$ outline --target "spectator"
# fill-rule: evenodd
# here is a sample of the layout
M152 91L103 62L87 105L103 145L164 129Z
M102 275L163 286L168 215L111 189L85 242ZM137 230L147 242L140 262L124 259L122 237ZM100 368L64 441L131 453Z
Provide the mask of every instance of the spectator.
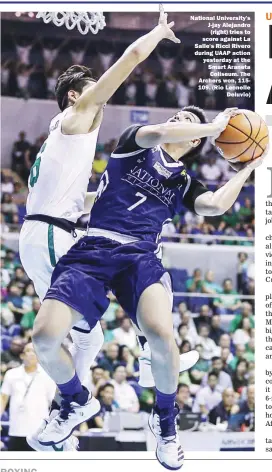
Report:
M9 272L4 266L4 260L1 256L0 260L1 268L1 280L2 288L4 288L8 286L10 282L10 276Z
M106 383L109 378L109 376L103 367L99 365L98 365L91 368L91 390L94 396L97 396L98 389L103 385Z
M220 337L226 332L220 327L221 323L221 320L220 315L214 315L213 317L212 315L211 322L210 337L218 346L220 339Z
M16 267L19 265L16 259L16 255L14 251L10 249L7 249L4 262L4 268L8 270L11 276L13 273Z
M252 336L251 335L251 330L252 332L250 320L249 318L245 318L242 320L242 324L241 328L236 330L233 334L232 338L234 345L241 344L239 345L244 344L244 345L248 344Z
M197 343L202 345L203 349L202 355L203 359L210 361L215 355L217 351L217 347L214 341L209 337L210 329L208 325L201 325L199 329L199 335Z
M219 285L214 282L214 273L212 270L208 270L205 275L205 278L202 287L202 292L204 293L211 294L222 293L222 289Z
M105 418L106 414L114 412L118 409L118 405L114 399L114 386L109 383L105 383L104 385L100 386L97 393L97 397L100 402L101 408L98 414L92 418L88 421L81 424L80 427L80 433L83 434L90 429L94 428L98 428L105 429Z
M223 370L223 362L221 358L219 357L213 357L212 360L211 371L212 371L218 374L218 388L222 391L228 388L233 388L231 377L230 375ZM201 386L206 386L208 382L208 374L207 375L206 373L202 379Z
M5 218L5 221L8 223L12 223L12 219L13 215L18 213L18 209L14 202L13 203L11 194L7 193L4 193L2 197L2 212Z
M191 406L189 405L190 395L189 387L185 384L180 383L178 386L177 391L176 400L175 400L178 405L180 409L180 413L182 413L191 412L192 410Z
M241 393L243 387L247 386L248 384L248 362L244 359L242 359L237 362L236 368L233 375L233 386L235 391L239 393Z
M1 172L1 193L6 194L4 193L13 194L14 190L14 185L13 180L11 176L4 174L6 173Z
M121 321L120 323L120 327L114 330L113 332L114 338L117 343L121 345L126 345L129 349L133 350L135 349L137 345L137 341L135 331L132 326L130 319L128 317L124 317Z
M1 302L1 326L3 326L7 327L11 325L15 322L14 314L12 312L9 308L7 303L2 300L2 294L0 290Z
M104 337L104 343L106 343L114 341L114 337L113 332L112 330L108 329L108 324L106 320L102 318L100 322Z
M198 336L196 327L194 321L194 320L191 315L191 312L187 310L182 316L182 324L185 324L188 328L188 334L193 341L193 343L194 345L196 341Z
M195 269L193 273L193 276L186 281L186 288L188 292L201 292L202 290L203 282L202 277L202 273L200 269Z
M229 357L229 361L233 359L232 351L232 347L234 349L232 344L230 335L227 333L221 335L219 340L219 344L217 348L217 355L221 358L222 350L226 348L229 349L230 354Z
M246 350L244 345L236 345L235 351L235 355L231 362L229 364L233 371L235 371L238 363L241 360L245 360L245 352Z
M6 364L8 368L12 365L14 367L20 366L22 362L21 355L24 349L25 344L22 337L20 336L14 336L12 340L10 346L10 348L1 355L1 362L2 364Z
M120 306L117 302L115 297L112 292L110 292L107 294L107 298L109 298L110 302L109 306L104 314L102 319L105 319L107 323L112 323L116 318L116 311ZM121 309L123 312L122 308Z
M190 342L187 340L183 340L179 348L180 352L180 354L186 353L191 351L192 350Z
M13 144L12 155L12 165L11 167L13 171L20 173L24 167L25 152L30 148L30 144L27 140L26 137L26 133L22 130L19 134L19 139Z
M119 350L118 345L116 342L112 342L107 345L106 349L106 353L99 362L98 365L110 373L112 373L116 365L119 365L118 358Z
M223 370L230 375L234 374L233 373L232 369L230 368L229 364L233 358L233 355L228 347L226 347L221 349L221 358L223 365Z
M196 395L195 401L193 407L193 412L202 414L207 416L211 410L217 406L222 400L222 396L220 390L218 387L218 373L211 371L208 376L208 385L204 387L200 388Z
M209 422L215 425L219 423L223 423L228 422L231 416L231 415L236 413L235 402L235 396L234 392L232 388L226 388L223 392L222 397L222 401L214 408L210 411L209 416Z
M238 294L233 288L232 280L230 279L225 279L223 285L223 291L220 297L220 298L214 300L214 305L216 308L218 313L220 314L231 313L235 313L239 310L241 306L241 302L238 296Z
M10 282L10 283L7 288L7 292L6 301L8 304L9 309L14 313L17 324L18 323L24 313L24 311L22 307L23 303L22 302L22 297L23 289L19 287L17 283L15 282Z
M201 177L205 180L211 182L217 182L221 180L222 178L222 172L220 168L217 164L217 159L215 156L211 156L208 160L201 168Z
M34 286L32 282L30 282L25 285L23 294L22 301L23 309L27 311L30 311L32 307L33 299L35 296L35 291Z
M210 307L207 305L202 305L199 312L199 316L195 318L194 319L194 323L198 332L199 332L200 328L203 324L210 326L211 324L211 315L212 313Z
M237 284L238 292L240 293L244 293L245 288L247 280L247 274L249 262L248 261L248 257L247 253L241 251L238 255L237 279Z
M194 347L194 341L189 335L188 325L186 324L180 324L180 325L178 328L176 335L176 341L178 346L180 346L184 340L188 340L192 347Z
M119 328L122 322L122 321L125 317L126 316L125 313L123 309L119 304L118 307L116 309L114 314L115 318L113 322L109 324L110 329L114 329L112 330Z
M243 401L239 406L239 413L242 415L241 428L242 431L255 431L255 385L250 385L247 390L247 400Z
M17 267L16 268L14 274L13 281L17 283L20 287L24 287L28 280L28 278L23 268L24 267L19 266Z
M32 311L30 311L24 314L22 318L20 323L22 328L26 330L30 329L32 330L36 316L39 310L41 305L40 301L38 297L34 297L32 303Z
M9 411L9 440L8 449L11 451L27 451L32 450L28 445L26 441L27 436L34 433L40 426L42 420L48 416L50 404L55 394L55 384L39 366L37 360L32 344L26 344L21 355L22 366L11 369L5 375L1 391L1 417L7 406L9 400L10 404Z
M125 367L119 364L114 367L112 384L114 387L114 398L118 405L121 410L136 413L139 411L139 401L134 389L127 381L126 377L127 379Z
M14 193L13 191L12 197L13 203L15 203L17 205L24 205L26 201L27 197L27 192L25 186L24 188L20 182L15 182L14 185Z
M1 231L2 234L7 233L10 231L10 227L5 223L5 217L3 213L0 214Z
M242 204L238 212L239 217L241 222L244 223L252 223L252 221L254 217L254 211L253 204L250 198L246 197L244 201L244 202L243 206Z
M253 362L254 364L255 360L255 344L254 331L255 331L252 327L251 332L252 337L246 345L246 351L244 356L246 360L250 363Z
M127 377L132 379L130 380L134 380L134 376L135 372L139 371L139 367L134 356L126 345L120 345L119 348L118 360L121 366L122 364L126 369Z
M250 327L253 328L255 327L255 323L254 318L252 311L252 306L247 302L243 302L241 305L241 314L236 315L234 319L231 321L230 326L230 332L233 333L242 326L242 322L244 318L248 318L250 322Z
M194 385L200 385L202 380L202 379L208 371L209 369L209 361L205 360L203 357L203 348L201 344L199 344L195 346L195 348L199 354L199 359L195 365L194 365L190 371L190 377Z

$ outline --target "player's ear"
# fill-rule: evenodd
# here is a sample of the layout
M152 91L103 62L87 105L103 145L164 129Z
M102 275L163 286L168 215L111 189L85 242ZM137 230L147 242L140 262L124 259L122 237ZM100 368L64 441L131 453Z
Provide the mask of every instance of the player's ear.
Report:
M199 139L194 139L196 140L191 140L189 143L190 146L194 148L198 146L200 144L201 140Z
M72 103L76 103L75 102L78 98L80 95L79 93L74 90L69 90L68 93L68 101Z

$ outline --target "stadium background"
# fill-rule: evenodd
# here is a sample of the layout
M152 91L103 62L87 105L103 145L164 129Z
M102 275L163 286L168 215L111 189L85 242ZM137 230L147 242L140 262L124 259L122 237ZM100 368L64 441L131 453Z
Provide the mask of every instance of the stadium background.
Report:
M240 447L253 447L254 413L254 182L251 177L234 206L224 217L210 218L197 217L186 210L164 229L163 260L173 278L174 296L173 320L177 342L182 353L196 347L200 353L200 360L194 368L180 376L180 387L177 400L181 408L180 428L184 430L191 428L198 431L192 432L196 449L228 449L228 437L224 446L210 438L211 423L228 419L226 434L240 442L241 434L249 442ZM62 70L74 63L81 63L92 68L98 78L120 55L128 44L154 26L154 14L106 14L108 27L96 36L83 37L74 31L67 33L65 29L39 23L33 14L2 13L1 87L2 91L2 135L1 240L1 380L8 370L21 364L20 353L31 336L31 331L39 303L31 284L21 266L18 254L18 234L24 217L28 175L37 153L46 136L49 121L57 111L53 92L57 77ZM95 190L120 133L124 128L132 123L160 122L172 114L173 110L190 103L205 108L210 119L227 106L253 109L255 99L237 102L226 98L225 93L197 91L197 77L206 77L207 71L193 53L194 41L205 33L205 22L190 24L189 13L175 14L177 35L183 40L180 47L166 41L161 44L148 60L141 64L117 92L106 108L89 186L90 191ZM110 306L103 318L105 344L90 374L94 392L105 402L105 409L113 411L81 427L79 432L82 448L87 450L132 449L152 447L151 439L145 435L146 417L151 410L154 399L154 391L141 389L137 383L138 371L138 351L135 337L124 312L112 297ZM232 173L226 162L208 145L197 159L188 163L190 173L199 178L212 189L216 189L231 177ZM8 409L2 416L2 450L8 446ZM218 378L210 376L216 387L207 386L207 374L217 369ZM110 383L113 387L105 400L105 385ZM216 438L225 437L218 425ZM254 98L254 73L252 69L252 90ZM228 400L232 411L224 409Z

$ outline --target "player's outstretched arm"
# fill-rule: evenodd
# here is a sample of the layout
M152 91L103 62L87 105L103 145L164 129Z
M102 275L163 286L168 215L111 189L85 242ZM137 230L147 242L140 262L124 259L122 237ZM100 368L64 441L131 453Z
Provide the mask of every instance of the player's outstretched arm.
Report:
M151 53L162 39L166 38L176 43L180 43L180 40L177 38L172 30L174 22L167 23L167 15L160 5L160 15L158 25L150 32L140 38L131 45L126 50L119 60L107 71L103 75L98 81L97 83L84 91L74 106L76 110L81 111L92 108L94 106L100 107L106 103L120 86L127 78L139 63L145 60Z
M197 197L194 204L196 213L203 216L216 216L224 214L235 202L244 184L253 170L261 164L268 152L268 146L262 157L249 162L244 169L241 170L224 185L221 188L214 192L207 192L202 194Z
M237 113L238 108L229 108L219 114L213 122L203 124L183 122L168 122L156 125L150 125L142 127L139 129L136 135L136 143L143 148L150 148L165 143L178 143L185 142L206 137L210 137L214 140L225 130L231 117Z

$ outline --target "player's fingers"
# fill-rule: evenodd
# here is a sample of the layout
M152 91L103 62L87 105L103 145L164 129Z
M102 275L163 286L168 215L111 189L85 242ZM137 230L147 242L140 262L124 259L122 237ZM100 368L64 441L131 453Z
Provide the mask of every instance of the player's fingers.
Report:
M172 22L171 22L167 25L169 29L170 28L171 30L171 27L172 29L175 23L173 20Z
M173 34L172 41L178 44L182 43L181 42L181 40L174 35Z
M159 7L160 16L164 14L164 10L163 3L162 5L160 2Z

